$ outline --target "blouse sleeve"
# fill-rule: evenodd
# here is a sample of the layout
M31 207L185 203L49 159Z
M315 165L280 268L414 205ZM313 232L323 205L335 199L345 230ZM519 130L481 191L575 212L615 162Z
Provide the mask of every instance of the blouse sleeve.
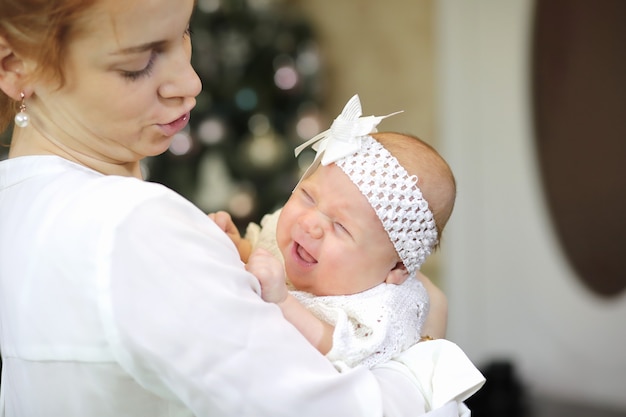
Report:
M137 205L109 228L110 235L103 237L105 250L100 255L99 297L101 313L109 341L121 366L146 389L187 407L197 416L311 416L330 415L353 416L382 416L386 391L411 393L415 389L400 379L397 384L380 384L373 372L361 367L341 374L290 325L284 320L278 307L261 300L257 280L245 271L234 245L218 227L196 208L176 195L155 197ZM405 416L417 415L408 408Z
M380 367L390 372L394 370L404 375L418 387L423 396L426 410L431 410L432 416L447 415L445 411L455 409L456 415L463 417L470 417L470 411L463 402L476 393L485 384L485 378L459 346L452 342L444 339L437 340L418 343L395 357L394 359L385 363Z

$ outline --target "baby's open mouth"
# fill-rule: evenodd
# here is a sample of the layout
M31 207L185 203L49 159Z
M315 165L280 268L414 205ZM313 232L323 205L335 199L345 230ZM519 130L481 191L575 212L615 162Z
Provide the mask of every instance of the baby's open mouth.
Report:
M313 263L317 263L317 260L300 245L296 243L296 253L304 262L312 264Z

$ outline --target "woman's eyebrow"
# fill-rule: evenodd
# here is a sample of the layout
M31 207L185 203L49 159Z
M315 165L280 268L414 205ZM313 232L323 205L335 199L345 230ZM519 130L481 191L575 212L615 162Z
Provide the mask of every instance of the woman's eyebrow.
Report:
M128 47L111 53L111 55L124 55L140 53L156 49L165 45L166 41L154 41L156 42L151 42L144 44Z

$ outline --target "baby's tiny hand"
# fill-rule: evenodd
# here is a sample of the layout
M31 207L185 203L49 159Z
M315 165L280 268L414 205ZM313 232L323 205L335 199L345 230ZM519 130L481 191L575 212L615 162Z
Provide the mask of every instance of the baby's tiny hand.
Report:
M269 252L260 248L254 250L250 255L245 268L254 275L260 282L262 290L262 297L265 301L275 303L282 303L287 297L287 290L284 269L282 263Z
M208 217L212 219L224 232L228 234L231 239L235 240L233 237L240 239L240 234L229 213L222 211L217 212L208 214Z

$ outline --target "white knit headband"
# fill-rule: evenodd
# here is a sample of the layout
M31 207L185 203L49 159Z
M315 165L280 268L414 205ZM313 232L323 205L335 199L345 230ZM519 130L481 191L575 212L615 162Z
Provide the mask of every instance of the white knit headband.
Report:
M416 273L439 240L433 215L417 184L419 178L410 175L390 153L369 134L376 132L375 127L385 118L398 113L394 113L384 116L373 116L361 117L362 113L359 97L355 95L348 102L329 130L323 132L296 148L296 156L305 148L312 145L317 152L315 159L302 178L308 177L320 164L325 165L336 163L365 196L376 213L402 261L410 274Z

